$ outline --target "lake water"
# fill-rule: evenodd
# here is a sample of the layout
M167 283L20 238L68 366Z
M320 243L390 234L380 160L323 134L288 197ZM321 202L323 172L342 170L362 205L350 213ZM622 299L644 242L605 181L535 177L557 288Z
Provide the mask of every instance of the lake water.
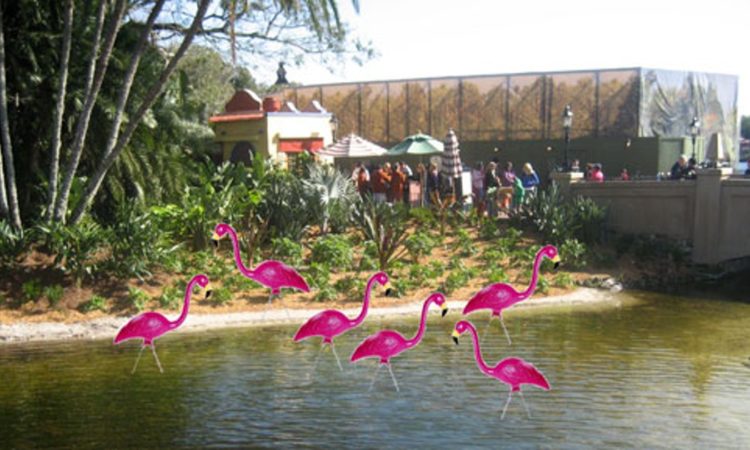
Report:
M422 345L393 359L393 369L402 390L396 393L387 371L382 369L372 392L367 389L377 366L373 359L353 365L346 362L358 341L382 327L395 328L410 337L416 329L417 318L369 318L363 327L339 338L336 346L346 371L341 374L331 353L323 353L315 373L310 377L320 341L293 343L291 338L297 326L238 329L198 333L172 333L156 343L166 373L160 374L150 354L145 351L136 375L129 374L139 348L133 341L114 348L109 341L31 344L0 346L0 447L152 448L215 447L422 448L513 447L747 448L750 444L750 369L742 365L750 356L750 303L629 293L617 295L618 305L510 311L505 319L514 344L509 348L497 321L484 341L483 356L491 364L506 356L519 356L536 365L553 385L548 392L528 386L523 390L533 418L528 419L516 395L503 422L500 417L508 387L478 371L468 335L457 348L449 337L458 315L456 311L441 319L435 308ZM470 319L483 331L488 315L477 313Z

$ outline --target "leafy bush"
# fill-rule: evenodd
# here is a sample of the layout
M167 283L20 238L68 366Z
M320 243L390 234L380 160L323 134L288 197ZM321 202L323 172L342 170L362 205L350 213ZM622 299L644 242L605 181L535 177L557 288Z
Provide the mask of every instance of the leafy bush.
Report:
M492 240L500 235L500 230L498 227L498 221L490 217L486 217L481 220L478 233L480 239L485 240Z
M378 269L377 254L377 246L375 242L369 241L365 241L363 245L363 250L359 262L357 269L359 271L370 271Z
M149 300L148 296L145 292L140 289L132 287L128 287L128 301L131 307L132 307L139 312L143 311L146 307Z
M417 262L421 256L429 255L438 244L436 240L429 234L425 232L418 231L406 239L404 243L405 246L415 262Z
M64 291L63 287L59 285L54 285L48 287L44 289L44 294L48 301L51 306L56 306L62 298Z
M101 311L106 312L106 299L102 297L97 295L93 295L88 302L85 303L83 307L84 311L88 312L96 310L100 310Z
M43 241L48 250L55 255L55 262L66 274L70 274L74 277L77 287L81 284L84 278L95 276L99 267L97 258L97 254L105 247L110 238L110 234L96 223L91 220L85 220L77 225L66 226L56 222L49 226L40 226L39 230L42 234Z
M353 216L355 221L366 238L375 243L378 259L378 269L387 270L390 264L401 257L407 250L402 246L409 235L407 231L407 211L402 204L389 205L384 203L375 203L370 197L366 197L361 201L357 203Z
M213 289L211 297L211 301L215 304L220 305L224 305L230 302L233 296L232 292L228 287L223 286L218 288Z
M573 201L570 207L571 212L575 218L576 223L579 225L575 233L575 237L580 241L586 244L592 244L601 242L603 238L607 217L607 209L599 205L591 199L578 196Z
M435 227L438 223L436 218L432 210L428 208L420 207L416 207L409 210L409 215L416 223L418 229L431 229Z
M312 248L311 261L319 264L323 263L327 264L329 268L347 271L351 269L353 257L353 252L352 245L345 236L339 235L327 235L316 240Z
M12 264L17 256L21 254L27 244L23 230L19 231L14 230L6 221L0 219L0 266L4 266Z
M355 277L351 276L347 276L337 280L334 284L334 288L336 291L345 295L351 295L356 294L360 285L359 280Z
M586 246L575 239L567 239L560 247L560 258L565 265L576 269L584 267L588 261L586 261L587 251Z
M390 280L391 289L389 295L395 297L400 298L406 295L411 291L418 287L418 283L414 280L409 277L401 277Z
M286 237L282 237L280 238L272 238L271 245L272 253L273 257L286 263L294 267L298 267L302 265L303 261L303 249L302 244L297 241L294 241Z
M444 283L444 294L450 294L454 292L458 289L467 285L471 279L477 275L477 271L475 269L471 269L459 267L458 269L451 272L446 279Z
M43 288L41 284L38 280L30 280L23 283L21 287L22 295L24 301L36 301L42 296L43 292Z
M467 257L476 254L478 250L475 246L473 240L467 230L463 229L458 229L456 233L455 240L453 244L453 250L458 251L461 256Z
M308 269L305 277L307 282L312 288L321 289L329 286L330 280L330 269L326 264L312 263Z
M494 265L487 274L487 278L489 283L506 283L510 280L504 269L499 265Z
M314 296L314 301L329 301L337 299L337 294L335 290L330 286L326 285L326 286L319 288L319 289Z
M560 288L569 288L574 287L575 283L573 279L569 273L561 272L555 277L553 285Z
M174 286L167 286L162 292L158 299L159 305L163 308L172 310L178 308L182 299L180 290Z
M136 277L141 280L152 275L151 269L167 260L168 255L176 251L179 246L171 246L166 242L166 237L154 219L153 213L149 212L140 213L134 206L124 206L117 211L117 218L111 229L111 254L106 265L119 277L125 278Z
M549 283L547 279L543 276L539 275L536 288L536 292L538 292L545 295L549 293Z

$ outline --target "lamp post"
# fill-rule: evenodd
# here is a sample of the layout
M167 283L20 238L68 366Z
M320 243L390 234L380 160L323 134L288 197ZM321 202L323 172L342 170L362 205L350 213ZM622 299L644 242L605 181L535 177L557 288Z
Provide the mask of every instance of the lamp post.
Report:
M692 156L694 160L696 157L696 141L697 137L700 133L701 122L695 115L689 125L689 132L691 136L692 140Z
M564 132L565 132L564 139L564 160L563 171L569 171L570 167L568 161L568 154L570 138L570 130L572 126L573 117L573 113L570 104L567 104L563 112L562 116Z
M330 123L332 134L332 139L335 143L336 139L336 135L338 127L338 120L335 114L332 114L330 119Z

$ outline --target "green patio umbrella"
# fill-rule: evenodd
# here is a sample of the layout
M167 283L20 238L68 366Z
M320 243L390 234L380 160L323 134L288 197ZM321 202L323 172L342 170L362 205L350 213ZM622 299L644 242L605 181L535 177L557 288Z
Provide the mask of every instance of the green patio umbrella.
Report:
M441 154L444 150L444 143L428 135L418 133L407 137L402 141L390 149L386 155L387 156L416 155L420 156L425 155L432 155Z

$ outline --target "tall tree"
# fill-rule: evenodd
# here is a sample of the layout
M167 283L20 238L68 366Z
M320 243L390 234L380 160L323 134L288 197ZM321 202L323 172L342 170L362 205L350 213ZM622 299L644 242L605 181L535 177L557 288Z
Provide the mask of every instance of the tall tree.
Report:
M15 172L7 106L7 90L5 60L5 44L3 24L3 11L2 3L0 3L0 143L2 146L2 157L4 164L5 174L3 181L3 190L2 195L3 199L0 202L0 207L16 229L22 229L16 186Z
M45 214L47 220L52 220L53 208L57 194L57 187L63 118L64 114L70 52L71 47L74 4L74 0L66 0L64 10L64 28L62 37L58 92L55 106L51 140L50 159L50 165L48 185L48 203Z

